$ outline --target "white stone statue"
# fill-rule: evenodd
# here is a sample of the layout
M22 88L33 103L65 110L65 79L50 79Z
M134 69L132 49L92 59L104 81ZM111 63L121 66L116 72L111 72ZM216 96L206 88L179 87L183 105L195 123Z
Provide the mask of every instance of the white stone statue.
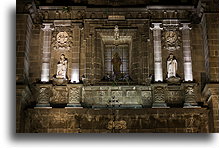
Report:
M177 61L175 57L172 53L170 53L168 58L167 61L167 78L176 77L177 67Z
M60 60L57 65L57 71L56 78L61 79L67 79L66 72L67 74L67 57L66 59L64 54L62 54L60 58Z

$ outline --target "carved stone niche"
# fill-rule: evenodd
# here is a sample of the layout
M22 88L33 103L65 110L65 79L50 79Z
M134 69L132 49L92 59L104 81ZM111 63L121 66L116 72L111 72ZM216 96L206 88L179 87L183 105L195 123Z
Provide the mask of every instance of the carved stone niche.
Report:
M166 87L166 84L153 84L153 91L154 101L152 105L152 108L170 108L168 107L167 106L167 105L165 101L165 98L166 94L165 96L166 90L165 91Z
M184 108L190 108L199 107L196 105L198 105L196 101L196 84L184 84L184 98L185 96Z
M35 108L44 107L50 108L50 99L52 95L52 90L51 92L52 85L50 84L40 84L36 86L37 99L37 103Z
M73 107L82 108L81 105L82 91L81 93L82 87L84 85L78 84L69 84L67 85L69 92L68 103L66 108L71 108Z

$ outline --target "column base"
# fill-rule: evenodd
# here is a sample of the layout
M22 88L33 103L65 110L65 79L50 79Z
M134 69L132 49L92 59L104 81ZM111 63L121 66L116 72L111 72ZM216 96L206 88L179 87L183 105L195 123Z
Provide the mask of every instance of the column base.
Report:
M36 108L35 106L34 109L51 109L53 108L49 105L51 104L36 104Z
M159 103L153 103L152 108L171 108L169 107L168 107L166 103L161 103L163 102Z
M84 108L80 105L82 104L67 104L67 107L64 108Z
M182 108L201 108L200 105L199 107L197 103L184 103L184 107Z
M50 107L50 104L36 104L36 107L33 108L47 107ZM51 106L51 108L52 108L52 107Z

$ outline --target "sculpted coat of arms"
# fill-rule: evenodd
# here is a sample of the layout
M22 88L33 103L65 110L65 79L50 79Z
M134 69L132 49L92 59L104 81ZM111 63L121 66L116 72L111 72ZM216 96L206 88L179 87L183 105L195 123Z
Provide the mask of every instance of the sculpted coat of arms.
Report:
M180 40L181 38L179 32L176 30L168 30L164 31L162 38L163 40L163 48L169 50L169 51L173 51L179 49L180 47Z
M69 50L71 48L72 44L72 37L70 36L69 35L66 31L60 31L62 32L58 32L57 35L53 35L52 42L52 46L54 50Z

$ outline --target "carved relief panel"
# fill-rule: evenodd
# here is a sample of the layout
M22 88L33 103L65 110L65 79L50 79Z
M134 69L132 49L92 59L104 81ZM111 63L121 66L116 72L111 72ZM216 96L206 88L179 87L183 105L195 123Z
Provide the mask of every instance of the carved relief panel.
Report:
M53 32L52 42L52 46L51 44L53 50L70 50L73 45L72 40L73 38L71 34L73 33L67 29L63 29L61 30L57 29L57 30Z
M67 103L71 103L70 104L72 103L75 104L80 103L81 97L81 89L77 87L73 87L69 89L69 102Z
M179 30L176 28L170 27L168 27L164 29L162 36L163 44L163 48L169 51L169 52L174 51L180 49L181 45L181 36Z
M155 102L165 102L165 87L161 86L156 86L154 89L154 98Z
M52 89L53 93L53 97L51 99L51 103L58 104L64 104L68 102L68 89L67 87L57 86L58 87L53 87L53 91Z

